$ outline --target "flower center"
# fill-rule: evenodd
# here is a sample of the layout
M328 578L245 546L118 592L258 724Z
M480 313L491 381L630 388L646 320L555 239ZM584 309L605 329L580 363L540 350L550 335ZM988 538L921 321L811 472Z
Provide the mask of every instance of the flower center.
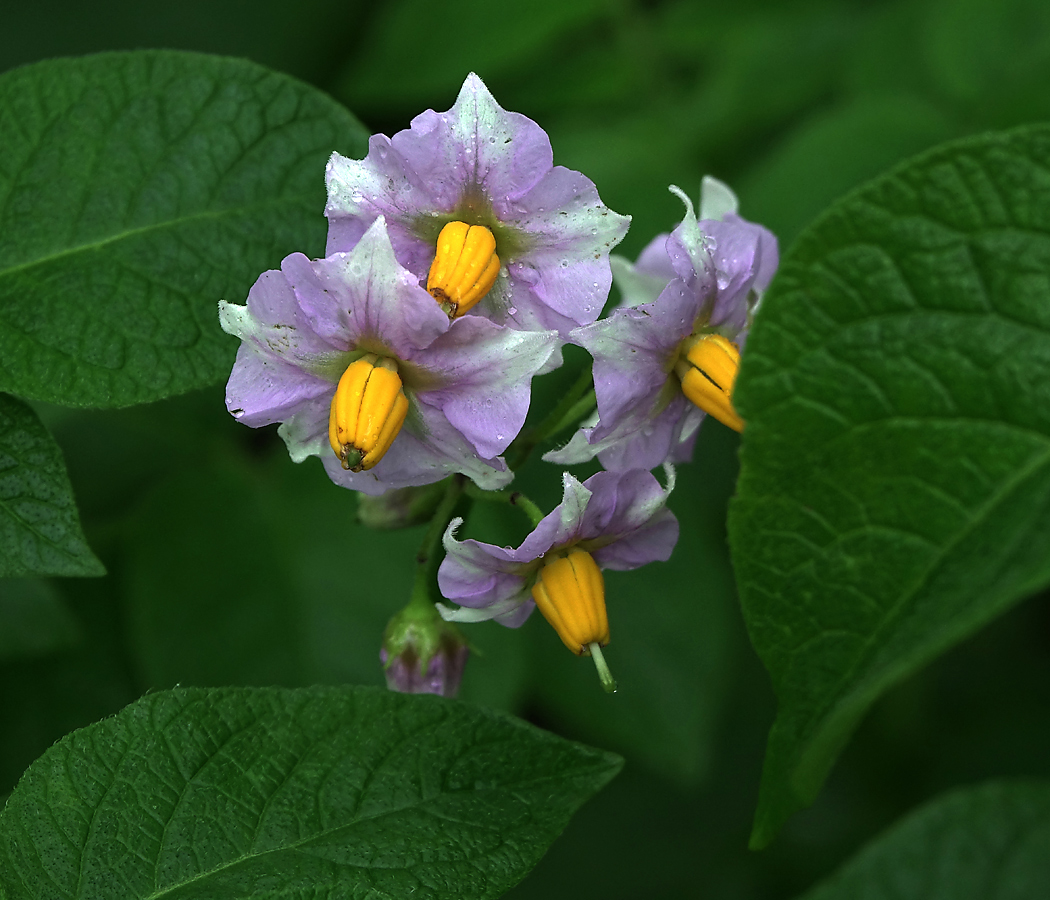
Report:
M604 647L610 639L604 595L604 583L602 573L591 555L586 551L574 549L565 556L558 556L545 563L532 590L532 595L540 611L570 650L578 655L590 655L588 645L596 643Z
M427 289L452 319L463 315L486 295L494 284L500 269L500 261L495 252L495 238L489 229L481 225L470 225L461 221L452 221L445 225L438 236L435 257L428 276Z
M394 360L369 354L350 364L341 377L331 404L329 431L330 443L344 469L358 472L372 468L383 458L402 427L409 406Z
M691 338L675 365L675 372L679 376L685 396L695 405L727 426L739 432L743 431L744 423L733 407L731 398L740 358L739 350L735 344L719 334L706 334Z

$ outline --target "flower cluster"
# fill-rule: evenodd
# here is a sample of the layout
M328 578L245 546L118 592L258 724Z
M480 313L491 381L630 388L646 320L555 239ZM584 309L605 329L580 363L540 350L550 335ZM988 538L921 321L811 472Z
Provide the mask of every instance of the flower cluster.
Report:
M418 509L434 515L413 601L386 636L383 659L391 688L453 694L467 657L467 645L427 600L429 561L442 535L445 556L436 577L443 596L459 606L437 605L446 621L495 619L514 628L537 607L573 653L593 656L607 689L614 685L600 650L610 640L601 569L628 569L671 556L679 526L665 504L674 482L670 463L689 459L699 423L707 413L739 431L744 427L732 404L732 389L747 328L777 264L776 241L768 231L738 217L736 198L722 183L705 178L698 219L684 193L685 216L673 233L657 236L633 265L609 254L626 232L630 220L604 207L591 180L554 163L549 138L535 122L501 108L475 74L469 76L448 112L425 111L394 137L373 136L361 161L333 154L327 169L329 233L325 258L313 260L295 252L255 282L244 306L220 302L220 324L242 341L227 389L227 409L251 428L276 423L294 461L319 456L333 482L366 495L398 498L361 509L383 527L417 521ZM463 520L451 515L463 481L451 481L448 495L410 493L453 475L468 478L482 492L500 492L514 477L503 455L525 425L533 377L558 367L566 341L586 348L593 355L594 413L566 445L543 458L563 465L598 459L605 469L582 483L565 473L563 502L548 515L533 514L535 529L516 550L454 537ZM624 299L607 319L598 320L614 278ZM649 471L663 463L668 471L666 490Z

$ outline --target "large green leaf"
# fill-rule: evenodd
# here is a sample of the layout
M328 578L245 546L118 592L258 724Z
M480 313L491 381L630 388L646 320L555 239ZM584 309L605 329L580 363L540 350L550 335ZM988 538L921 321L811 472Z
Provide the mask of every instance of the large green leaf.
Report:
M255 278L295 249L315 254L323 250L324 164L333 150L360 155L368 136L351 114L318 90L245 61L170 51L145 51L41 62L0 76L0 388L35 399L75 406L115 407L153 400L221 380L228 375L236 345L217 328L217 300L242 301Z
M730 533L744 612L753 643L772 676L780 707L769 741L753 841L764 845L789 814L814 799L834 759L871 702L891 685L1050 580L1050 265L1050 126L1036 126L952 143L925 154L834 205L787 254L749 342L736 396L746 421L738 496L731 508Z
M83 537L69 481L59 448L33 411L19 400L0 393L0 577L34 575L92 576L104 574L104 568L92 553Z
M510 718L435 697L402 695L371 688L316 688L299 690L229 688L212 690L182 689L149 695L111 718L65 737L30 768L0 814L0 890L10 900L36 900L44 896L76 896L85 900L270 897L487 898L500 896L534 865L577 807L610 780L622 763L616 756L565 741Z
M938 798L893 827L846 864L840 872L805 895L804 900L1015 900L1050 896L1050 782L1003 782L957 791Z

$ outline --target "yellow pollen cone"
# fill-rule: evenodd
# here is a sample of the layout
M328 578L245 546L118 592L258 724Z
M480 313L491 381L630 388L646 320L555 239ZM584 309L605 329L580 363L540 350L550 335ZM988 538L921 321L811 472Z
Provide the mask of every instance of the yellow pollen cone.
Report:
M345 469L357 472L374 467L386 453L402 427L409 407L395 361L370 354L357 360L348 367L341 377L332 401L329 425L330 444Z
M435 257L427 279L427 290L442 306L451 319L463 315L487 294L494 284L500 269L500 261L495 252L495 238L489 229L480 225L468 226L465 222L453 221L444 226L438 237Z
M683 358L678 359L675 370L681 380L683 391L691 402L729 427L739 432L743 431L744 423L733 407L731 399L734 383L739 366L740 354L736 345L721 335L709 334L701 337L692 344Z
M601 571L589 553L581 550L573 550L566 556L556 557L544 565L532 590L532 595L540 611L570 650L577 655L590 655L589 644L607 645L610 639L604 593L604 583Z

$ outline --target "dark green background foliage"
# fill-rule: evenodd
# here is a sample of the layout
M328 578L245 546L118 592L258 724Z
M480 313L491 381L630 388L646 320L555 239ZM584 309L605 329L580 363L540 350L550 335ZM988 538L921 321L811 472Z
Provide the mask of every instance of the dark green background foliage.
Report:
M221 380L237 344L220 333L212 313L219 296L241 303L254 277L293 250L320 253L324 230L322 165L330 149L361 153L361 133L336 105L300 84L236 62L201 61L200 80L224 67L252 110L292 96L320 112L311 132L273 162L298 160L285 212L265 220L232 204L194 207L219 212L216 229L187 238L204 268L156 270L180 236L152 254L126 241L126 171L107 172L117 215L85 217L85 195L65 180L88 164L70 150L54 165L34 170L18 158L0 160L0 181L26 171L53 198L28 235L1 230L0 279L0 387L28 396L62 451L88 545L109 573L104 577L0 582L0 797L61 736L117 712L147 692L185 686L382 684L377 645L385 621L407 598L420 530L376 533L355 524L353 497L333 487L314 460L294 467L272 428L253 433L224 412ZM148 6L126 2L14 5L0 30L0 70L60 55L152 46L242 56L310 83L350 107L370 131L395 132L424 108L448 109L466 72L476 69L505 107L530 115L549 131L557 162L586 172L610 207L635 218L622 249L629 257L682 216L669 182L695 196L704 172L727 180L740 194L743 214L776 230L784 250L830 202L909 156L952 138L1050 119L1050 7L1038 0L743 0L735 4L666 0L586 0L507 4L243 0ZM538 616L518 631L478 625L461 696L626 757L625 771L581 810L511 898L783 898L801 895L904 814L958 785L1005 777L1050 778L1050 613L1044 596L1018 607L925 666L875 696L813 807L792 818L763 854L747 852L767 735L779 702L746 632L725 542L726 507L736 478L739 438L711 422L671 501L684 530L672 561L607 579L613 640L607 654L622 690L602 695L589 662L572 657ZM26 280L25 253L70 246L105 238L102 272L111 280L127 269L151 285L130 315L115 316L98 295L46 299L65 315L43 317L42 280ZM969 808L976 829L997 809L1005 823L1045 822L1045 789L1030 781L937 802L964 829ZM150 376L84 356L70 340L79 321L118 336L132 361L150 361L158 334L179 324L183 348ZM526 527L496 507L475 507L463 534L516 544ZM538 464L523 471L520 486L547 509L559 499L558 472ZM1 102L43 110L37 68L3 75L30 86ZM548 407L574 376L558 372L537 381L534 406ZM91 412L51 406L120 406L183 391L190 393L147 406ZM936 815L897 826L905 849ZM39 324L32 341L8 319L13 309ZM975 335L976 353L1002 349L1001 365L1011 372L1006 346ZM188 93L178 101L206 110L208 95ZM770 658L746 600L755 647ZM34 270L60 288L66 269ZM925 503L923 527L946 521ZM117 121L101 117L91 123L104 137ZM867 853L894 853L892 834ZM160 202L149 215L168 223Z

